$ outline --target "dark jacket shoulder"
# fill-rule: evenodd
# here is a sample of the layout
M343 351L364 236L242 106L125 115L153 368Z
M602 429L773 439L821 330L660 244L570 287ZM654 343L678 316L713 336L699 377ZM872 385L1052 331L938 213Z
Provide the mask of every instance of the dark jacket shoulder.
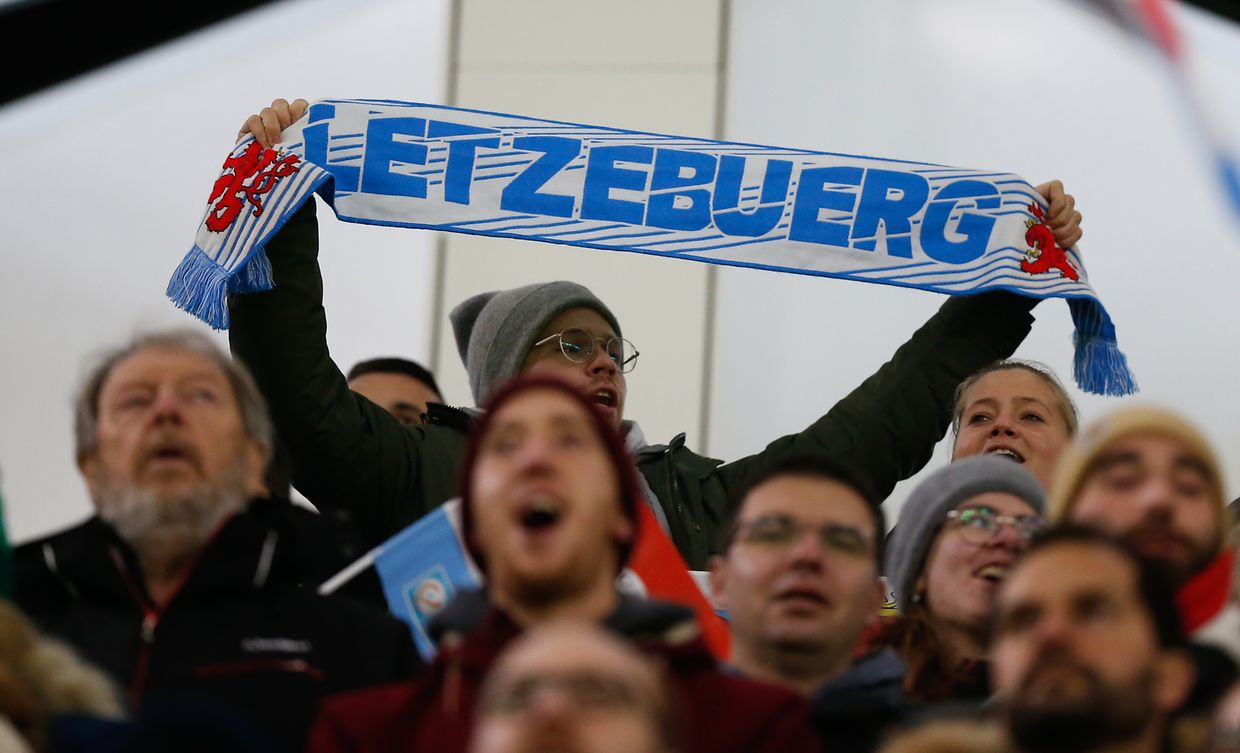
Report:
M221 703L250 717L287 750L300 750L319 701L326 694L412 676L418 665L408 628L381 609L346 599L325 596L297 584L296 548L283 545L293 539L300 513L272 512L236 514L214 535L173 596L162 606L150 600L136 555L108 524L97 518L20 547L17 601L44 631L72 645L87 660L103 669L124 692L132 708L145 708L149 703L192 698Z
M845 674L825 684L811 697L811 714L814 725L823 743L823 750L841 753L871 753L877 749L886 734L909 719L912 711L903 698L904 664L894 650L884 649L856 660Z

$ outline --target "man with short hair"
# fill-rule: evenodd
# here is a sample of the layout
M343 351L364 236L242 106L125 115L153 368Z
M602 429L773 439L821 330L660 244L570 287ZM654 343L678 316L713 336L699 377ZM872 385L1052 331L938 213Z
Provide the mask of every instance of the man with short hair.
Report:
M533 628L503 653L487 678L480 695L477 717L469 753L540 753L551 750L579 753L672 753L680 749L677 742L677 720L661 672L651 660L615 636L588 622L564 621Z
M875 749L884 731L906 716L902 698L903 664L894 652L887 649L854 661L854 652L864 630L877 622L886 592L878 571L883 558L884 516L872 492L855 473L822 457L801 456L777 464L756 478L742 494L719 554L711 560L711 588L717 605L727 611L732 639L732 665L745 676L789 687L810 700L815 724L826 751L865 753Z
M461 535L486 579L485 591L459 594L430 626L440 648L433 664L415 681L341 695L325 701L310 736L309 753L379 753L395 750L465 753L484 680L492 671L500 654L526 631L566 619L601 625L630 641L666 668L669 693L683 733L684 753L800 753L818 748L801 699L784 689L719 671L689 609L678 605L621 596L615 584L638 534L640 494L635 468L611 422L572 386L550 378L523 378L501 388L471 434L462 486Z
M1117 409L1089 427L1061 458L1049 505L1051 522L1065 521L1097 527L1125 540L1131 547L1163 568L1175 587L1183 623L1195 641L1220 646L1235 659L1240 659L1240 611L1230 600L1235 554L1229 543L1232 523L1227 509L1220 463L1209 441L1196 427L1174 412L1150 405Z
M1069 528L1051 532L1034 545L1011 571L998 593L989 668L1001 713L1018 753L1166 753L1174 750L1168 737L1174 717L1189 696L1194 674L1178 619L1171 589L1162 573L1142 560L1123 544L1091 529Z
M694 453L679 435L663 445L648 445L635 423L625 420L626 376L638 357L611 308L586 287L565 280L478 294L453 307L450 317L458 351L467 370L475 405L482 406L495 389L518 374L552 374L573 384L604 410L623 433L641 474L644 497L692 570L703 570L717 543L733 491L766 466L788 455L815 451L859 470L882 497L925 464L947 429L956 384L982 366L1011 355L1029 331L1036 299L1000 292L949 299L882 368L803 431L771 441L760 453L726 463ZM378 542L452 497L470 415L451 410L427 426L401 427L349 392L327 349L315 208L311 199L265 245L275 284L273 290L230 297L230 347L253 371L272 408L273 417L294 456L296 487L317 506L353 508L359 525ZM241 135L252 134L265 147L279 141L280 132L304 113L308 102L277 100L245 121ZM1038 189L1050 205L1048 221L1062 247L1072 246L1080 237L1080 214L1057 180Z
M63 639L104 670L125 690L130 709L175 698L197 698L244 713L287 751L299 750L321 695L406 676L415 666L408 629L383 612L298 588L306 542L292 504L250 501L261 494L273 435L263 400L248 374L201 333L186 331L146 335L108 354L88 376L76 402L76 459L98 514L84 523L17 549L16 601L48 632Z
M366 360L354 365L348 373L346 379L350 389L386 410L406 426L423 423L423 417L430 403L442 404L444 400L432 373L416 361L395 357L385 357Z

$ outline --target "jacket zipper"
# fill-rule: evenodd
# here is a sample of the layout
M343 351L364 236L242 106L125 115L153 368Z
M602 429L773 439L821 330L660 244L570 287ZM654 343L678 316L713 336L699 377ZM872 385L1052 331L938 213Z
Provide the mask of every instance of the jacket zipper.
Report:
M128 568L118 550L110 547L109 554L123 581L143 614L139 635L141 643L135 663L128 694L130 711L136 712L145 686L156 629L160 616L159 610L145 597L141 589L134 583Z
M146 684L157 625L164 611L151 602L143 590L135 582L119 550L114 546L109 548L110 557L143 614L143 618L140 630L141 644L129 690L130 712L136 712ZM219 525L172 590L164 604L165 608L170 604L185 586L195 570L201 557L213 544L231 519Z
M155 637L155 632L163 612L149 600L135 582L119 551L111 547L110 554L113 562L143 615L139 633L141 642L129 688L129 706L131 713L138 710L147 679ZM192 567L173 591L169 598L169 603L185 584Z
M144 614L140 632L142 644L136 661L133 677L130 684L129 703L131 710L137 710L145 685L155 636L155 629L159 620L158 612L151 608L144 607Z
M694 522L690 519L680 488L678 476L672 457L674 446L669 445L664 452L664 465L670 477L672 493L675 504L675 510L687 537L691 539L693 535L692 530L695 526ZM700 531L700 526L695 527Z

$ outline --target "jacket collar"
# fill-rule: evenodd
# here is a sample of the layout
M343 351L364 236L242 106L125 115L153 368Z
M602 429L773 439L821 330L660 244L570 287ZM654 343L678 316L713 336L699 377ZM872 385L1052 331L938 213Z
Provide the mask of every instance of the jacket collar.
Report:
M41 546L44 564L76 597L91 601L111 602L139 600L139 606L150 607L150 600L136 553L108 524L96 515L79 526L51 538ZM187 595L197 598L236 597L239 593L263 590L268 585L279 543L279 534L275 529L260 523L245 512L229 518L208 542L173 598L173 602Z
M904 663L893 649L887 648L856 660L846 673L827 682L814 694L813 701L815 705L882 705L897 706L902 703L903 693L902 687L906 669Z
M461 591L446 608L431 621L430 634L441 646L441 659L446 654L458 654L457 659L480 668L487 667L509 642L523 631L507 614L491 605L484 590ZM603 622L604 627L636 643L642 648L669 655L700 658L714 663L698 629L692 610L677 604L620 595L616 608Z
M616 608L604 621L604 625L623 635L631 637L662 633L694 619L694 612L689 608L673 603L632 597L621 594L618 599ZM485 589L471 589L462 591L431 621L430 630L433 638L438 639L451 633L466 633L480 627L492 613L505 614L492 606Z

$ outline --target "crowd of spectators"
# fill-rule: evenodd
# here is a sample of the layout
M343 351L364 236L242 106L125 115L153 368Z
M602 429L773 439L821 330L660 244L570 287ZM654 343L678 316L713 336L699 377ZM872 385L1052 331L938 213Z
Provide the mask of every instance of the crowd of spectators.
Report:
M775 439L753 456L725 462L692 452L681 437L652 445L625 413L628 374L638 358L613 309L580 284L556 281L479 294L455 306L450 319L476 407L450 407L429 371L410 360L377 357L341 374L328 353L313 200L266 245L277 287L231 298L230 355L191 330L143 334L105 354L86 375L75 404L75 459L96 511L86 522L4 552L13 578L0 605L0 749L25 751L158 751L529 753L955 752L1204 753L1240 750L1240 621L1232 515L1218 457L1201 431L1172 410L1126 401L1085 426L1056 376L1040 364L1010 359L1032 324L1036 300L1005 292L950 299L878 371L800 432ZM435 656L420 660L408 625L396 619L373 582L322 594L320 586L377 544L451 500L459 515L460 544L482 577L481 589L455 591L431 624ZM724 655L711 645L694 608L620 587L636 550L651 535L669 540L725 622L732 642ZM953 458L918 484L890 528L883 502L897 483L921 470L948 429L954 433ZM1058 181L1040 186L1058 242L1068 247L1080 239L1080 214ZM306 106L277 99L242 129L269 147ZM319 512L290 502L290 481Z

